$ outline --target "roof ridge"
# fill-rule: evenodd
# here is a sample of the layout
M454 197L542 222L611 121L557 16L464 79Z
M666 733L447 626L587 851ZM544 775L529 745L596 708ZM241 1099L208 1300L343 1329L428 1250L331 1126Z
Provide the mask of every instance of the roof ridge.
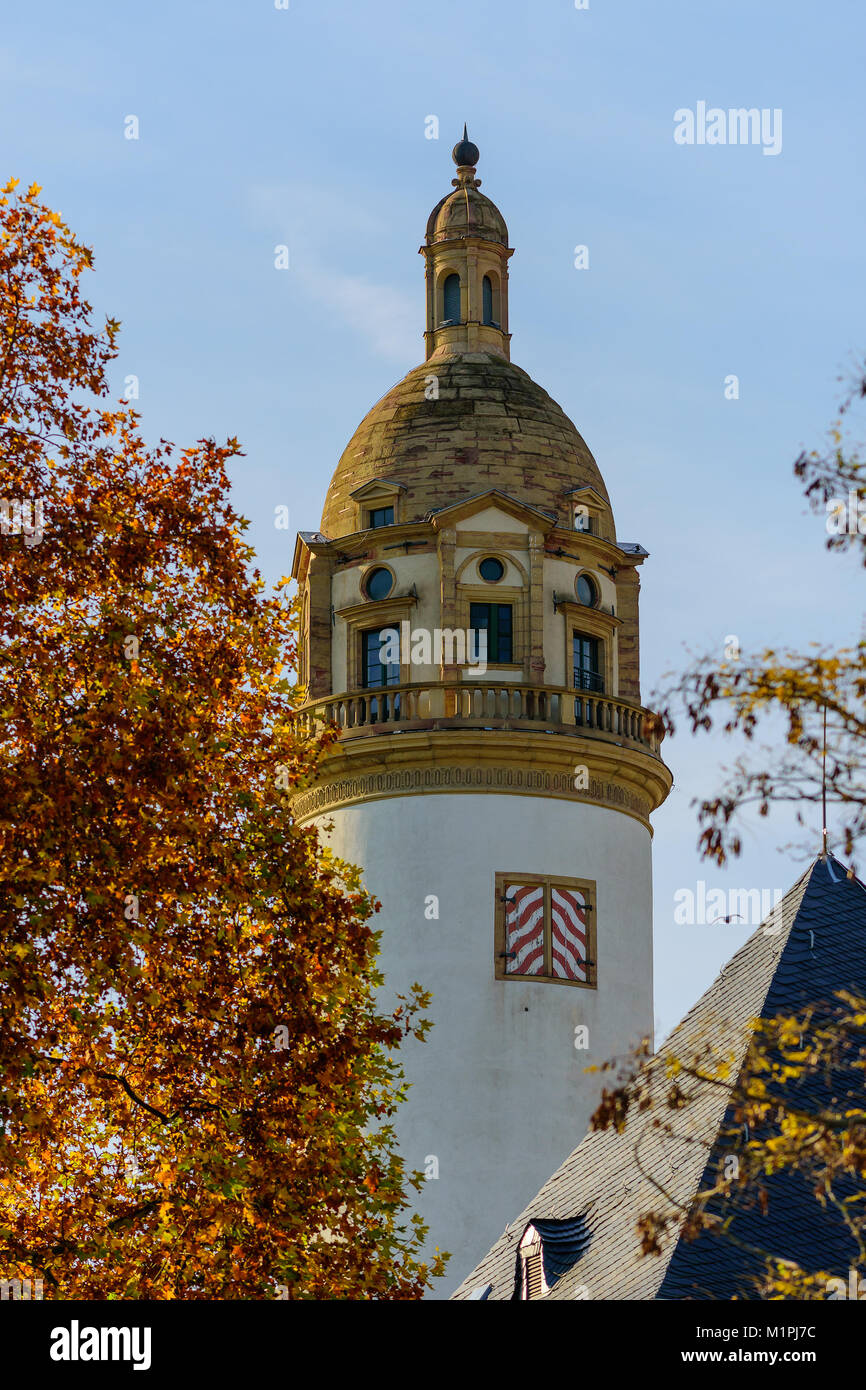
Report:
M816 866L820 859L813 860L783 897L720 969L713 981L702 993L665 1038L654 1055L654 1059L663 1056L674 1037L683 1031L729 973L742 964L747 955L754 954L756 947L770 935L780 935L777 931L768 932L767 927L775 915L783 916L796 896L798 900L798 911ZM780 937L780 945L785 941L796 919L795 912L784 935ZM767 982L767 989L764 994L765 999L772 979L772 974ZM776 956L781 956L781 949Z
M825 862L830 859L842 869L846 880L853 883L866 894L866 883L855 874L851 865L848 865L831 851L827 851L826 855L821 853L818 857L818 862Z

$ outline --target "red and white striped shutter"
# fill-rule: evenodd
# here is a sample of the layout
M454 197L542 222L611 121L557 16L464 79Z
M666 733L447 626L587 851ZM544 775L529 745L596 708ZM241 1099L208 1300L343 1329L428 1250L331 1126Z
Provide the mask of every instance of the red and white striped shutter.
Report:
M552 965L554 977L583 981L587 981L587 907L585 895L579 889L552 888L551 895Z
M505 889L506 907L505 926L506 948L505 967L506 973L525 975L544 974L544 889L542 885L507 884Z

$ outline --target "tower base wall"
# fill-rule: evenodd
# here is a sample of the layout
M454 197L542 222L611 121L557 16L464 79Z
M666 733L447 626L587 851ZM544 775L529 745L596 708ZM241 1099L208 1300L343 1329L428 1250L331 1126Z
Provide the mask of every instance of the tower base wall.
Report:
M537 796L462 793L384 798L342 807L316 819L322 841L339 856L363 867L365 887L383 904L374 924L382 933L383 1007L416 981L433 995L429 1013L435 1024L424 1043L409 1039L399 1053L412 1090L394 1122L406 1166L431 1174L412 1204L429 1225L429 1247L451 1251L452 1259L433 1296L447 1298L583 1136L605 1078L583 1069L624 1053L653 1027L651 834L638 818L594 805ZM496 873L548 875L596 881L596 987L495 977Z

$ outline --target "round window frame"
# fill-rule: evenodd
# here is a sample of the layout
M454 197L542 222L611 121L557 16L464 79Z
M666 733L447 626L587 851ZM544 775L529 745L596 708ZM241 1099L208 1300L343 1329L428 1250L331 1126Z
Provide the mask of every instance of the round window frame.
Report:
M498 556L493 554L489 554L480 558L477 563L478 574L481 581L487 584L494 585L499 583L505 578L507 571L506 563ZM496 579L489 579L483 574L481 566L491 560L500 566L500 573Z
M362 592L367 600L374 603L381 603L393 596L393 592L396 582L396 574L389 565L380 563L372 566L365 572L362 581ZM369 592L369 585L371 578L382 571L390 576L391 581L388 592L377 598Z
M577 575L574 582L574 589L577 600L583 607L594 609L598 607L600 600L600 590L597 582L592 574L588 571L583 570ZM589 586L593 596L591 603L586 603L581 597L579 588L581 580L585 580Z

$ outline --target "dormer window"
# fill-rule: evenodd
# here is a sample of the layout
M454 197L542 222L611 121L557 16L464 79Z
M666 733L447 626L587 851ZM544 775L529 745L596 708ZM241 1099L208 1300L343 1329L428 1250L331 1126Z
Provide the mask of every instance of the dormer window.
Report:
M591 1234L587 1219L588 1211L572 1218L560 1219L534 1219L526 1228L518 1246L514 1299L526 1301L542 1297L567 1273L576 1265L591 1244Z
M520 1296L522 1301L537 1299L549 1290L544 1274L541 1236L534 1226L530 1225L527 1229L521 1242L519 1254L521 1266Z
M355 528L360 531L380 528L400 524L405 520L402 510L402 498L406 491L405 485L395 480L382 477L374 477L352 491L350 495L356 506L355 517Z
M575 531L596 536L601 536L610 522L605 522L604 517L607 511L605 500L593 486L584 486L570 490L563 495L570 514L572 527Z

